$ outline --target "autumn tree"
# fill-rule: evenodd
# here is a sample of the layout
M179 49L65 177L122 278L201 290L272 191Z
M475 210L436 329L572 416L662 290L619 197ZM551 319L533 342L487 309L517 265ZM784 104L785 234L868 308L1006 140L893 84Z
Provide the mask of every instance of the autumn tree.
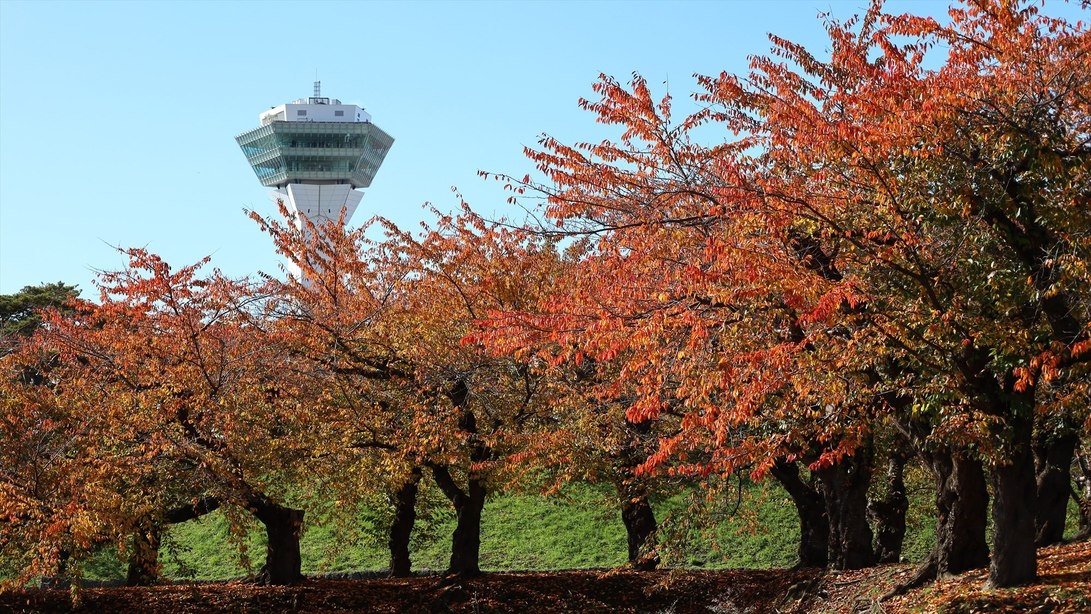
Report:
M267 554L261 577L273 584L293 583L300 579L299 537L304 513L284 503L301 484L307 419L274 336L265 332L262 295L245 282L231 281L216 273L203 277L198 273L205 262L177 269L143 250L127 250L131 264L124 270L100 275L100 303L83 303L75 319L56 315L42 331L42 341L73 368L58 383L65 405L107 420L110 450L125 450L122 482L90 481L100 498L117 498L116 508L134 519L137 540L134 550L155 550L159 525L197 515L222 503L251 513L267 530ZM121 460L113 459L106 466L116 467Z
M599 269L598 245L583 231L562 231L534 226L523 231L566 244L561 261L548 261L545 276L554 280L531 301L522 301L522 310L510 310L510 306L494 305L476 320L476 330L465 339L485 346L492 355L506 356L538 365L541 387L548 387L549 415L524 432L524 441L510 460L517 475L530 476L542 493L551 494L573 480L610 485L626 533L628 563L633 570L653 570L660 562L659 524L651 502L653 495L696 484L693 474L644 471L661 438L674 435L687 412L674 395L675 381L656 382L662 403L654 417L634 418L629 411L633 403L643 400L649 381L621 375L640 355L664 349L644 346L643 342L655 343L663 337L631 338L626 335L640 332L639 326L619 324L634 308L626 299L641 295L666 269L656 263L634 275L625 268ZM602 325L603 338L589 339L587 328ZM626 298L611 296L611 291L620 291ZM608 324L598 318L617 318Z
M807 250L786 228L778 236L767 231L775 213L751 208L761 205L751 188L754 162L738 154L753 146L749 138L711 149L690 142L688 131L703 121L698 116L672 125L669 98L655 103L643 79L635 78L632 92L609 78L596 85L602 101L586 104L606 123L619 123L627 130L618 144L607 142L568 147L546 138L542 150L529 152L553 184L522 184L547 197L546 213L558 222L557 234L595 237L581 272L572 278L563 297L551 297L529 323L530 329L553 331L556 344L601 362L622 361L612 380L615 391L630 385L635 393L626 403L628 418L635 424L679 412L683 433L663 438L659 452L648 461L680 476L753 471L761 475L779 464L775 460L813 455L828 467L837 457L826 455L842 444L855 447L861 435L826 419L815 408L868 407L868 398L827 377L828 389L809 376L837 359L836 351L819 352L805 331L808 326L824 329L833 312L848 295L839 274L819 266L813 272L800 264ZM833 427L811 443L801 446L790 429L796 420ZM809 543L817 539L822 555L812 556L813 546L803 551L806 564L826 557L826 530L804 531ZM807 498L800 492L801 522L829 522L829 513L806 506ZM528 328L524 314L511 314L510 329ZM866 518L862 501L855 519ZM788 464L778 475L790 480ZM870 536L861 547L870 552Z
M950 25L908 16L884 16L877 5L859 23L830 26L834 54L827 65L787 42L778 50L802 68L800 74L768 61L760 68L780 94L765 109L771 142L796 143L806 133L806 146L769 148L778 182L768 190L818 227L818 234L838 255L869 302L866 332L882 345L900 373L916 373L907 391L931 418L932 436L958 447L973 445L984 451L990 465L995 529L989 583L1002 587L1034 579L1035 490L1031 441L1035 414L1060 409L1045 402L1045 389L1067 384L1087 357L1086 264L1087 214L1076 204L1086 199L1089 72L1084 61L1090 40L1087 31L1014 3L980 3L951 11ZM945 45L948 58L941 68L930 71L923 66L932 45ZM894 39L907 36L911 42L899 45Z
M520 434L516 452L505 459L510 474L519 481L517 488L552 496L574 481L609 486L608 503L618 509L626 534L627 557L630 568L641 571L655 569L660 563L658 532L659 526L652 503L653 494L660 494L671 486L662 477L638 472L655 450L660 432L669 419L634 422L626 417L626 400L631 396L619 387L612 372L613 365L563 350L550 341L547 335L536 335L534 340L525 335L512 336L510 328L489 316L479 322L479 330L469 337L487 346L491 353L503 355L509 352L532 357L538 363L544 386L549 387L550 411L533 427Z
M18 583L37 575L79 579L81 560L104 545L115 541L124 548L127 537L135 532L132 513L113 492L123 488L125 478L141 473L126 459L127 448L112 438L109 421L99 413L87 413L65 399L72 384L83 367L59 356L57 348L44 341L43 318L75 318L81 313L75 287L60 283L25 288L17 294L0 297L3 345L3 374L0 378L0 431L5 442L0 480L0 507L6 520L0 528L0 545L9 578Z
M3 514L0 530L0 562L10 582L23 583L38 575L78 575L79 568L68 564L87 555L110 533L103 519L109 517L94 491L94 483L102 468L95 444L107 426L93 416L86 417L59 400L54 387L43 383L57 366L55 358L24 345L19 350L2 357L3 373L0 382L0 437L5 442L0 448L0 510Z
M774 35L773 57L754 57L749 75L702 78L701 110L674 124L668 97L656 103L639 76L628 89L608 78L596 85L601 101L582 103L604 122L625 128L621 140L568 146L546 137L540 150L528 150L548 183L514 182L546 197L545 212L565 233L595 236L595 253L584 300L550 315L559 338L607 358L624 349L635 349L619 376L639 384L642 394L627 410L635 420L654 418L674 400L690 410L681 435L663 440L650 465L669 462L671 471L769 471L781 459L805 458L816 472L865 471L873 419L887 413L919 424L917 443L944 462L932 463L942 488L950 477L981 475L973 463L987 459L995 496L991 510L996 528L989 583L1002 587L1034 578L1033 542L1036 493L1030 444L1035 414L1057 411L1052 389L1087 389L1080 365L1088 359L1087 280L1087 109L1087 31L1013 2L982 2L951 10L951 22L884 14L878 2L861 18L826 24L832 50L827 60ZM831 538L833 564L855 566L845 556L858 545L865 564L871 539L855 501L835 510L838 474L823 479ZM711 147L696 146L689 136L712 123L735 136ZM981 505L973 477L962 477L947 493ZM700 449L712 454L690 469L685 460ZM938 50L947 54L939 69L927 64ZM962 547L954 542L937 544L948 555ZM982 563L979 549L959 565Z
M526 362L488 356L479 347L462 341L486 310L518 307L550 280L541 276L539 262L556 258L551 247L516 230L490 224L467 210L457 216L440 216L436 226L414 236L380 220L387 237L377 242L366 238L367 227L351 231L336 223L316 227L307 220L258 220L287 258L300 267L300 277L286 280L280 287L282 324L294 343L292 352L307 363L309 372L329 393L320 399L324 428L329 430L330 454L382 453L385 463L394 463L405 479L394 497L400 514L395 519L390 544L405 544L411 530L415 488L422 472L426 472L451 503L456 515L449 572L466 576L479 573L481 515L487 495L498 487L493 470L523 425L535 419L539 408L536 374ZM391 556L405 571L406 551Z

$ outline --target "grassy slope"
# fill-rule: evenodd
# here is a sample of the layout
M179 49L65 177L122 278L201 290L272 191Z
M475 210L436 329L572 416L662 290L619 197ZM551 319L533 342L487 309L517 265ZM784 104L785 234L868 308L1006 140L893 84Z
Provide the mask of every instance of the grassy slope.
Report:
M483 516L482 567L487 570L543 570L616 567L625 563L625 532L617 510L611 508L600 490L590 487L573 488L564 499L512 494L497 496L488 502ZM799 526L790 499L778 488L771 485L752 486L736 513L723 519L713 531L689 529L673 519L683 517L684 504L679 497L656 504L657 518L671 517L662 532L673 541L663 552L668 565L698 568L790 567L795 560ZM243 556L229 538L227 520L218 513L173 527L166 537L162 555L166 576L173 578L220 579L242 576L260 566L264 551L263 536L256 525L249 533ZM383 536L364 529L339 544L340 529L318 523L310 514L301 544L304 573L384 570L387 556ZM445 569L454 519L450 513L441 513L417 526L432 538L418 539L413 548L414 569ZM930 493L924 488L913 499L905 554L911 561L923 558L931 541L933 519L927 514ZM114 550L101 553L88 565L87 576L93 578L122 578L125 571ZM249 556L250 570L241 562Z

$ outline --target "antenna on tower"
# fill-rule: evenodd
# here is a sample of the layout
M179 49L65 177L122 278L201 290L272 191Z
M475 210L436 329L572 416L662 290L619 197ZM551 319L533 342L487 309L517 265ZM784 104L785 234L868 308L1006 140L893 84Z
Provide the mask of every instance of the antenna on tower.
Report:
M321 82L317 78L317 70L316 72L316 79L314 82L314 92L313 97L317 98L321 97L320 91L321 89Z

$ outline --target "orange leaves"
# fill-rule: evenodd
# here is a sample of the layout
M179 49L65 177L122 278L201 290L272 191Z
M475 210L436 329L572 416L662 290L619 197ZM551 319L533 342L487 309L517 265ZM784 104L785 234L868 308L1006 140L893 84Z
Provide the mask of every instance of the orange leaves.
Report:
M827 23L829 55L773 35L771 56L753 57L748 74L698 77L700 109L676 120L671 100L635 74L626 85L603 75L581 106L618 133L616 138L567 145L547 135L525 153L541 174L519 178L485 173L515 200L530 195L542 203L543 227L525 228L479 217L454 193L462 208L411 234L378 217L357 230L295 218L255 219L301 275L260 287L201 273L207 261L176 269L144 250L131 250L129 268L102 276L102 304L79 304L77 316L50 316L48 346L59 351L63 384L47 395L18 393L49 433L71 427L69 408L94 409L115 428L84 444L85 457L117 452L116 467L141 466L135 459L162 461L140 477L172 482L176 459L192 460L217 490L276 482L281 467L304 457L329 482L348 466L367 471L434 461L478 475L536 464L556 468L558 478L660 472L693 475L746 470L760 477L777 458L817 458L816 468L837 462L867 436L877 416L914 404L938 441L989 451L1011 409L986 403L1020 394L1048 400L1038 413L1066 410L1088 389L1082 369L1091 352L1087 289L1091 220L1086 214L1089 38L1085 29L1044 18L1024 4L980 2L953 10L950 22L885 13L877 1L861 19ZM88 462L57 479L66 483L112 470Z
M1089 338L1074 344L1071 349L1071 354L1074 359L1085 359L1085 354L1091 350L1091 338Z
M569 280L531 310L505 313L482 339L496 351L547 350L553 366L571 360L581 369L587 356L610 365L595 398L625 401L629 420L661 420L678 414L681 433L663 440L650 465L669 466L688 445L737 458L755 442L777 442L773 448L793 454L793 446L827 446L831 463L871 417L872 394L886 394L883 379L915 382L904 394L949 399L985 365L1014 374L1015 390L1064 379L1063 362L1086 354L1085 309L1068 349L1040 346L1050 322L1022 320L1027 294L1011 281L1036 266L1004 232L1029 233L1026 205L1006 213L1013 183L1028 177L1008 170L1028 148L1046 149L1025 167L1051 177L1026 186L1028 194L1057 200L1035 204L1069 237L1071 172L1054 153L1082 146L1070 139L1049 149L1023 135L1003 142L996 134L1021 134L1016 116L1038 117L1030 107L1044 103L1063 126L1041 126L1041 135L1086 134L1088 109L1067 92L1087 91L1087 68L1073 63L1088 38L1017 3L956 9L949 24L910 15L887 15L877 1L861 18L826 24L832 53L822 60L800 45L772 35L772 57L754 57L749 74L699 77L701 110L675 123L666 104L656 105L647 81L637 76L626 86L604 75L594 87L598 100L580 102L599 122L619 126L617 140L568 146L548 137L527 153L551 184L511 183L546 196L545 212L562 236L587 237L590 248L573 263ZM711 148L696 144L689 131L715 124L728 138ZM1057 283L1034 300L1054 300L1064 294ZM988 354L972 367L958 361L981 351ZM1075 246L1063 241L1044 251L1068 253ZM940 46L951 51L945 63L933 56ZM1060 67L1071 77L1059 91Z
M36 394L47 394L57 409L63 409L67 463L57 464L64 481L79 484L57 492L63 506L52 507L48 514L73 515L80 523L67 523L60 539L97 546L103 539L122 541L135 524L157 518L168 506L211 492L224 501L237 503L249 497L275 474L290 474L295 443L306 437L290 413L277 408L293 387L291 374L276 338L267 334L266 297L248 283L199 273L208 260L176 269L146 250L127 250L129 267L100 276L101 304L80 303L73 317L55 312L36 338L36 350L57 354L47 385L36 386Z
M320 229L324 261L309 274L310 284L288 284L280 288L292 316L277 323L313 389L331 391L312 403L314 417L337 441L318 444L347 459L348 466L364 471L378 463L437 464L473 474L493 474L497 467L481 450L494 449L501 455L520 445L521 429L541 411L538 371L546 365L535 353L517 349L514 359L484 351L490 328L504 326L507 314L527 308L554 285L562 257L553 242L504 223L488 222L463 203L461 211L451 216L434 211L437 220L415 235L377 218L387 233L381 241L348 240L346 231L338 226ZM283 251L305 254L314 249L305 236L273 221L262 224ZM332 268L347 273L334 280L325 273ZM388 478L375 478L369 487L382 487ZM513 181L507 189L517 194L523 189Z
M1044 351L1030 359L1026 366L1013 368L1013 373L1016 379L1013 387L1016 392L1022 392L1032 389L1037 383L1048 383L1062 376L1062 366L1066 361L1067 352L1063 350L1059 353L1049 350Z

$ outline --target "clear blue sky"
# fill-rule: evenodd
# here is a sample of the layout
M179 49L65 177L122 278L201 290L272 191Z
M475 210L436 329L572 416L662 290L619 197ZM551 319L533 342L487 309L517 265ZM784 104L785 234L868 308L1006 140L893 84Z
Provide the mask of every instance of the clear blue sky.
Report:
M123 261L110 246L144 246L181 266L211 253L214 265L235 276L278 269L271 243L242 212L247 207L270 215L275 210L232 138L258 125L258 112L310 94L317 69L324 95L363 105L396 141L354 218L357 224L376 212L409 227L429 217L421 207L427 200L446 211L456 203L450 186L458 186L477 210L507 214L499 186L476 177L478 168L520 175L532 169L521 150L546 132L568 142L601 138L605 133L576 104L601 72L625 80L636 70L660 89L666 80L679 108L696 88L692 73L743 72L749 55L768 50L767 31L825 50L820 10L844 17L864 8L866 0L810 0L695 2L124 2L0 0L0 293L13 293L26 285L56 281L78 284L86 297L95 298L94 270L119 268ZM942 15L947 2L913 2L916 11Z

